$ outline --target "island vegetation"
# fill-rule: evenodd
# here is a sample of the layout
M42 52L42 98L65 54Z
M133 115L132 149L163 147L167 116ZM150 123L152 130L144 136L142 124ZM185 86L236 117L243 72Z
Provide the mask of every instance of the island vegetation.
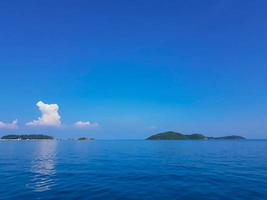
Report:
M167 131L169 132L158 133L160 134L153 135L147 138L149 140L201 140L205 139L205 136L201 134L195 134L187 135L179 133L178 133L171 131Z
M157 134L151 136L146 139L149 140L232 140L241 139L245 139L244 137L235 135L220 137L208 137L204 135L200 134L190 134L188 135L171 131L167 131L169 132L164 132Z
M1 139L6 140L34 140L49 139L49 140L54 139L52 136L45 135L39 134L28 134L18 135L12 134L14 135L10 134L12 135L6 135L1 137Z
M222 140L235 140L238 139L236 140L241 139L247 139L245 137L234 135L230 135L230 136L216 137L207 137L207 139Z
M82 137L77 139L80 141L91 140L96 140L93 138Z

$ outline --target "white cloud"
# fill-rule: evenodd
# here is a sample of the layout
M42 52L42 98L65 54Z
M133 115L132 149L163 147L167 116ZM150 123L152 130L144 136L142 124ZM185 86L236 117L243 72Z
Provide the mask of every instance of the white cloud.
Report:
M73 125L77 128L84 128L93 127L97 127L100 125L98 123L87 121L78 121Z
M18 125L18 120L15 120L10 123L7 123L0 121L0 129L17 129L18 127L17 123Z
M29 122L25 125L32 126L54 126L59 127L61 124L61 117L59 114L58 109L59 111L59 106L56 104L46 104L41 101L40 101L36 104L37 106L41 112L42 115L36 120L31 121L33 122Z

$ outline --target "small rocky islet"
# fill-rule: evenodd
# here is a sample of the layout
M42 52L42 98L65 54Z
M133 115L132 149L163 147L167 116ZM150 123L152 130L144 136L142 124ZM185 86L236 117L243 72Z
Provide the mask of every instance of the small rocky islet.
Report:
M77 139L80 141L86 141L91 140L95 140L95 138L92 138L82 137Z

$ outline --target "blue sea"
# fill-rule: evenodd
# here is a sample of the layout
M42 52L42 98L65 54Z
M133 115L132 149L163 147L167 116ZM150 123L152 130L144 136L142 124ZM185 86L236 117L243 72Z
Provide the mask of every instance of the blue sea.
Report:
M54 141L0 141L0 199L78 199L107 200L111 199L130 200L170 200L175 199L190 200L267 200L267 141L262 140L218 141L168 141L116 140L76 141Z

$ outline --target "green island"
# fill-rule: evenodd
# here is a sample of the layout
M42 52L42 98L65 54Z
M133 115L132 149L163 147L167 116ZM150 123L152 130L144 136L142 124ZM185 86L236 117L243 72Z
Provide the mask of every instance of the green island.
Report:
M30 134L14 135L16 134L12 135L13 134L9 135L6 135L1 137L1 139L6 140L35 140L48 139L50 140L55 139L51 136L40 134Z
M93 138L82 137L77 139L80 141L92 140L96 140Z
M149 140L230 140L247 139L241 136L234 135L221 137L208 137L204 135L200 134L191 134L187 135L185 134L179 133L172 131L167 131L169 132L164 132L157 134L151 136L146 139Z
M234 140L243 139L247 139L245 137L234 135L230 135L230 136L216 137L207 137L207 139L211 139L210 140L212 139L217 140Z

